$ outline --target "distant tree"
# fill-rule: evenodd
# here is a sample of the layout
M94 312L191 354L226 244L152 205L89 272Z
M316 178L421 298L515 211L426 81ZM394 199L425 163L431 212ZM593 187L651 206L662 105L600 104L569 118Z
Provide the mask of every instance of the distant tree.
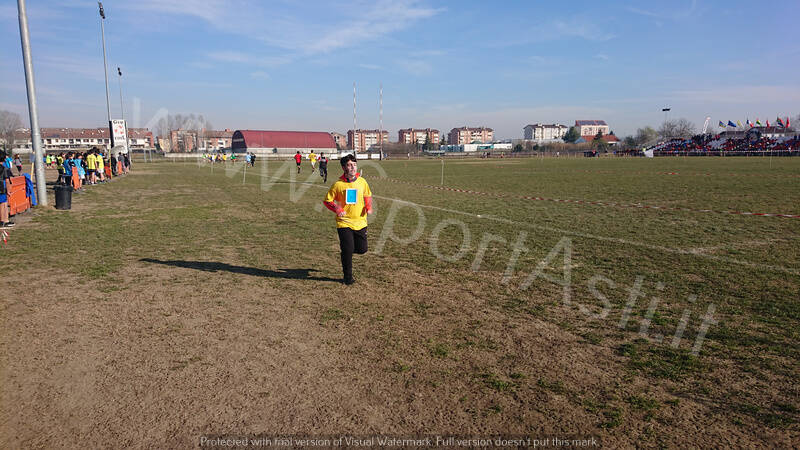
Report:
M635 137L636 145L639 146L643 146L653 142L658 138L658 132L650 126L645 126L647 127L637 129L637 132Z
M513 152L522 152L524 149L522 145L520 144L516 144L513 149Z
M669 120L663 123L658 133L664 140L668 139L681 138L686 139L695 135L697 130L695 124L684 118L682 118L675 120Z
M623 139L623 143L626 148L636 148L638 145L637 139L633 136L627 136Z
M569 143L573 143L579 139L580 137L579 133L576 127L573 126L569 128L569 129L562 139L563 139L564 142Z
M594 137L593 141L597 141L602 140L602 135L603 137L602 131L598 131Z
M0 110L0 139L3 139L3 145L5 149L11 148L13 145L14 135L14 131L23 127L23 125L19 115L16 113L4 110Z

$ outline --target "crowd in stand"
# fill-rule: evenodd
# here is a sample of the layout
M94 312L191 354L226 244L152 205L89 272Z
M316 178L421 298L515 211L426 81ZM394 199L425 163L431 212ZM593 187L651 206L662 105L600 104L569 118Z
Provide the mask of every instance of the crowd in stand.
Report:
M774 138L762 136L752 140L747 138L730 138L724 139L719 135L700 135L687 140L681 139L676 139L660 144L652 149L662 154L674 153L679 154L689 152L695 153L714 152L755 152L778 151L800 151L800 135L789 138Z

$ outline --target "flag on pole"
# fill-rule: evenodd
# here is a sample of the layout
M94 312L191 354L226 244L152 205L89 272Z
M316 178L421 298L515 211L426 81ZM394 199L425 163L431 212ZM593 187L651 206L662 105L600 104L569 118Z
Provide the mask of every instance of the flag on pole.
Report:
M786 128L789 128L790 127L790 123L788 115L785 120L785 124Z
M782 127L784 127L784 124L780 117L777 117L776 120L778 124Z
M721 128L725 128L727 126L721 121L719 121L719 125L717 125Z
M746 125L752 128L754 125L753 123L749 121L749 117L746 121Z
M769 120L767 118L766 120L766 127L769 128L770 126Z
M764 125L760 122L760 119L757 119L756 121L756 125L760 127Z
M743 128L742 124L741 124L740 120L736 120L738 121L736 122L738 127Z
M728 122L728 126L735 128L736 128L736 124L729 120Z

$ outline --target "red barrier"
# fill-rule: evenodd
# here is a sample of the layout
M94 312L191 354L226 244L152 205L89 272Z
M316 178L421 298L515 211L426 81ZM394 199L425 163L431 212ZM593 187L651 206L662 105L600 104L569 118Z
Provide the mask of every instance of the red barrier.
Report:
M26 195L26 178L23 176L19 176L8 179L7 184L7 193L9 209L9 214L13 215L25 211L31 207L30 200Z

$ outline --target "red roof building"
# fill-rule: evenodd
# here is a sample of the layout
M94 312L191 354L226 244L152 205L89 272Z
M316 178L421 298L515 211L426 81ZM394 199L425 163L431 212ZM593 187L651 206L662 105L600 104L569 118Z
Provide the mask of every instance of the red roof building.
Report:
M263 153L267 152L282 153L294 153L298 151L306 153L312 150L316 152L323 151L336 152L336 144L330 133L326 132L282 131L235 130L232 137L231 147L234 152L257 152Z

